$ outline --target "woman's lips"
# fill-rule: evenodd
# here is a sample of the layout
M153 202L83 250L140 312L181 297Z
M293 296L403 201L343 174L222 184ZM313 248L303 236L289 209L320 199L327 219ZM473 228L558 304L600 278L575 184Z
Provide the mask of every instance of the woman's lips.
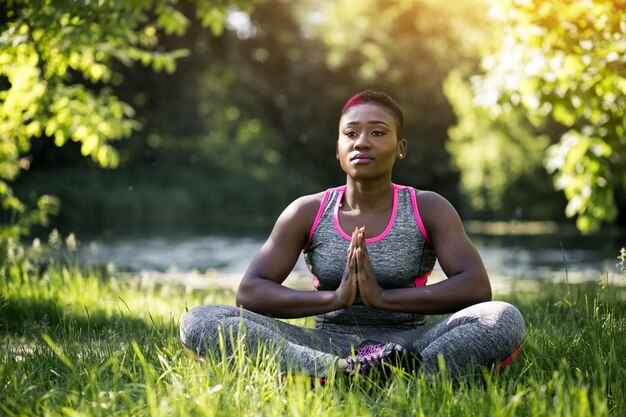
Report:
M357 154L353 156L352 156L350 160L353 162L358 163L367 163L372 161L374 159L373 158L365 154Z

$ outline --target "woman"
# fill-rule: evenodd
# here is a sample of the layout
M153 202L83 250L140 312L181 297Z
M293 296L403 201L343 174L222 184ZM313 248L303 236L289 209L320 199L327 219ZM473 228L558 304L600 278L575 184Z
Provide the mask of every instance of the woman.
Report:
M479 254L468 238L456 210L440 195L394 184L391 179L394 163L406 157L407 143L402 135L404 120L402 111L395 101L384 93L365 91L353 97L343 106L335 155L347 177L345 186L298 198L280 215L269 237L249 266L237 292L237 306L205 306L192 309L183 317L180 335L185 346L201 355L217 348L218 332L236 335L225 340L243 340L250 354L254 354L260 344L271 344L284 366L319 376L327 375L333 368L350 373L387 372L389 366L411 367L420 362L422 372L438 373L441 356L452 375L460 376L484 366L494 369L511 360L519 350L525 331L523 318L516 308L506 303L491 301L491 286ZM282 285L297 261L301 250L314 277L314 291L300 291ZM304 317L316 315L315 329L298 327L275 319ZM432 285L424 285L437 259L447 279ZM454 313L426 325L425 314ZM225 345L228 352L232 350L231 342Z

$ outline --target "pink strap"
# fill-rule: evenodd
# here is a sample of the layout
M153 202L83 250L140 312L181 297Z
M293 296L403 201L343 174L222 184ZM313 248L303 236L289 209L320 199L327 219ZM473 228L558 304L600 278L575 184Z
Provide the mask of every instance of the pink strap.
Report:
M432 245L432 243L426 231L426 229L423 223L420 215L416 198L416 193L414 188L411 187L409 188L410 192L412 205L415 217L418 224L418 227L428 243Z
M334 189L326 190L315 218L310 230L308 238L306 244L303 246L302 251L305 252L308 248L310 244L312 236L316 228L319 223L321 218L327 201L328 201L330 194Z

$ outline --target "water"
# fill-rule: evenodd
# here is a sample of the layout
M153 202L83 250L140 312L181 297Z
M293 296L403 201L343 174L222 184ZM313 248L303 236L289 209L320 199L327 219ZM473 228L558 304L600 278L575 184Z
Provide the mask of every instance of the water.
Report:
M490 276L517 279L544 279L577 281L598 280L608 273L612 278L621 274L617 258L620 252L620 248L626 246L626 240L618 236L610 237L601 236L587 237L576 235L562 236L554 235L522 236L518 235L500 236L478 235L472 237L482 257Z
M220 273L243 273L262 244L260 239L249 237L230 237L213 235L211 236L179 237L155 237L111 239L87 242L79 251L79 259L88 264L102 265L111 263L120 269L133 272L146 271L162 272L173 271L187 272L192 271L202 272L213 271Z
M599 280L603 273L620 278L620 270L617 258L620 248L626 245L626 239L622 236L596 236L592 237L548 235L503 235L469 234L480 253L490 276L501 278L544 279ZM210 235L206 236L160 237L140 237L83 241L79 247L78 259L85 264L98 265L114 264L118 269L134 272L171 273L185 273L242 275L263 242L262 238L245 236L241 237ZM308 271L301 256L293 271L300 273Z

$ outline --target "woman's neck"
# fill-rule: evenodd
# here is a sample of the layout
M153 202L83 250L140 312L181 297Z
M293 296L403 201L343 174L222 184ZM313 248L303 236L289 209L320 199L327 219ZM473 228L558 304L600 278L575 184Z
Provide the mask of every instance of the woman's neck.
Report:
M388 208L393 202L393 185L391 180L379 181L360 181L348 178L344 197L345 201L351 209L364 210L376 210Z

